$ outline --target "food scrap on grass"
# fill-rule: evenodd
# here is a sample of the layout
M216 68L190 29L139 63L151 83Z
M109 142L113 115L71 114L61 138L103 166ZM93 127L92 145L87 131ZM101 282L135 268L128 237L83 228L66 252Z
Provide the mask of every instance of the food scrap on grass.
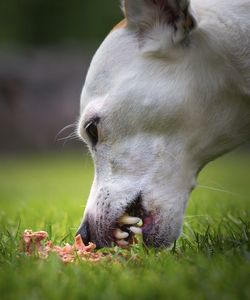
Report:
M65 263L70 263L74 262L79 259L92 262L98 262L106 256L100 253L94 252L96 245L93 243L89 243L89 245L85 245L82 240L80 235L75 237L75 241L73 245L67 243L64 247L53 245L52 241L48 240L48 233L44 231L40 231L34 232L31 230L25 230L23 234L24 250L27 255L31 255L36 253L42 258L47 259L50 253L56 253L61 260Z

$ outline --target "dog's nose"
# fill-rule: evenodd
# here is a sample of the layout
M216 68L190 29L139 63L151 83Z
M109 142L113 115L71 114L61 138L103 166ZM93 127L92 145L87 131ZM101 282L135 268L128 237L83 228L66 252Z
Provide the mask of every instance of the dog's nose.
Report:
M81 225L78 231L77 231L76 235L79 235L80 234L83 241L85 245L88 245L91 240L90 241L90 236L89 223L87 218L86 218Z

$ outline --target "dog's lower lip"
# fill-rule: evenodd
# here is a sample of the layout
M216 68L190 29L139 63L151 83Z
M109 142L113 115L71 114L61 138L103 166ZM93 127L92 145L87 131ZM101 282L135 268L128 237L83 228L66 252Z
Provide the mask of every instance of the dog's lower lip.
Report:
M145 234L149 232L149 230L150 232L153 226L153 217L150 213L150 215L144 218L143 221L143 225L141 229L142 229L142 233Z

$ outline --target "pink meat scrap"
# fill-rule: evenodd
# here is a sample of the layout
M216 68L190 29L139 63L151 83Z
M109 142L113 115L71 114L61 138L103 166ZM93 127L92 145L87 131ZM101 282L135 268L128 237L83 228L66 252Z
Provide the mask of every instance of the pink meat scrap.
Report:
M80 235L75 237L75 241L73 245L67 243L64 247L53 245L52 241L46 241L48 237L48 233L44 231L33 232L32 230L25 230L23 234L24 248L26 254L31 255L34 253L38 253L39 257L47 258L51 252L55 252L58 256L63 262L68 263L73 262L79 259L85 260L93 262L99 262L104 256L99 253L93 252L97 246L93 242L86 246L83 242Z

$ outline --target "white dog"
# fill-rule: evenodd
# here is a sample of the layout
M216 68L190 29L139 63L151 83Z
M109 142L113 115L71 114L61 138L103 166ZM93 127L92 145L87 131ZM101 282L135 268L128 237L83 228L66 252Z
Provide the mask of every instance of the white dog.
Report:
M142 232L145 244L156 247L169 246L180 234L186 205L190 193L195 186L197 174L210 161L239 145L250 138L250 0L192 0L190 4L188 0L125 0L122 5L126 17L108 36L97 52L91 64L81 98L81 115L79 125L79 134L90 147L95 166L95 177L85 212L83 221L79 231L85 242L92 241L100 247L116 243L121 246L127 246L131 237L130 231L122 224L132 225L139 221L138 217L143 220L142 229L131 227L132 232Z

